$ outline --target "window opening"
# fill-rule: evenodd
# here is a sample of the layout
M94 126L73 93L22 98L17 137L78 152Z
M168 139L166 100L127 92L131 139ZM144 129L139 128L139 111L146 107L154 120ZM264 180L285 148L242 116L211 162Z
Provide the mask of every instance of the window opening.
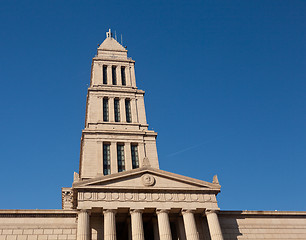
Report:
M124 150L124 145L122 144L117 144L117 154L118 168L118 172L126 171L125 170L125 165Z
M122 85L124 85L125 87L126 83L126 78L125 71L125 67L121 67L121 73Z
M132 144L131 146L131 150L132 164L132 168L134 169L139 167L138 149L138 146L136 144Z
M115 122L120 122L120 108L119 99L115 98L114 101L114 108L115 118Z
M109 121L109 111L108 98L103 98L103 121L107 121L105 122Z
M105 175L109 175L111 173L110 170L110 144L106 143L104 143L103 146L103 174Z
M112 83L113 85L117 85L116 70L116 66L112 66Z
M131 123L132 119L131 118L131 108L130 99L125 99L126 116L126 121L129 123Z
M103 68L103 84L107 84L107 66L104 65Z

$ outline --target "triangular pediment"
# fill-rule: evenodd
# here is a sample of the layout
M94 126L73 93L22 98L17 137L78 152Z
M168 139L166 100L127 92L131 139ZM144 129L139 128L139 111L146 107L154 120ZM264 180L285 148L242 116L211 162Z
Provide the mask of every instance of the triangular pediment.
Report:
M120 51L127 52L127 50L118 42L113 38L112 37L108 37L108 39L107 37L99 47L98 49L100 50L115 51Z
M149 167L144 167L146 168L141 168L123 172L99 177L73 183L73 188L80 189L132 189L165 190L184 190L193 191L206 190L210 191L219 192L220 190L220 186L219 184L207 182L172 173Z

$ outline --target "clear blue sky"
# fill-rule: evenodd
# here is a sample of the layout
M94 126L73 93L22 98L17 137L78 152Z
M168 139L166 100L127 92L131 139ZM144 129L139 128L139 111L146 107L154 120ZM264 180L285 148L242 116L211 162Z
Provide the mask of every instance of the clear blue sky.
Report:
M86 93L90 78L91 59L95 56L97 45L104 40L106 31L110 28L123 35L123 40L136 64L136 79L139 88L146 91L146 107L149 126L158 132L157 144L161 169L212 182L213 175L217 174L222 188L218 198L220 208L224 210L306 210L306 110L306 56L306 2L293 0L257 1L97 1L2 1L0 5L0 72L1 86L0 101L1 113L0 124L2 128L0 141L1 151L1 188L0 209L44 209L61 208L61 187L70 187L73 180L73 172L78 170L80 139L84 124Z

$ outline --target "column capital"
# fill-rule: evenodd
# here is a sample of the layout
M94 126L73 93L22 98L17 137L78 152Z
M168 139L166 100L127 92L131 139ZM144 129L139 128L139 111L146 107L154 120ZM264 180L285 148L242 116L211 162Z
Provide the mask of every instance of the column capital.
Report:
M205 211L205 215L207 215L213 213L217 214L220 210L216 209L206 209Z
M88 213L86 214L91 215L91 210L89 209L79 209L79 212L77 213Z
M105 209L101 212L103 212L103 214L108 213L112 213L116 214L117 212L117 210L115 209Z
M170 209L156 209L156 212L157 214L161 213L165 213L169 214L170 213Z
M187 213L192 213L193 214L197 211L194 209L182 209L181 212L182 216L183 215Z
M141 213L142 214L144 210L145 209L130 209L130 214L135 213Z

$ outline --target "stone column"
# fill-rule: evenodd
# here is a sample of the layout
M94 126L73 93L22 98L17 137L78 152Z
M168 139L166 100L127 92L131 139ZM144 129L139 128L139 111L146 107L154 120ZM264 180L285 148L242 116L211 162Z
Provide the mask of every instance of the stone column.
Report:
M136 123L140 122L138 120L136 101L136 99L135 98L132 98L130 103L131 105L131 113L132 123Z
M184 223L186 235L186 239L189 240L199 240L199 235L197 229L194 214L195 213L191 210L183 210L182 212Z
M205 214L206 213L209 230L211 236L211 240L223 240L223 234L222 236L221 228L219 223L217 214L215 210L206 210Z
M115 142L111 142L110 147L110 166L111 174L118 173L118 168L117 151L117 143Z
M130 212L131 216L131 220L132 236L132 240L144 240L143 219L142 221L142 210L138 209L134 210L131 210Z
M107 65L107 83L108 85L112 85L112 66L111 65Z
M87 210L81 210L78 214L77 234L77 240L89 240L90 238L89 220L89 214Z
M121 119L120 118L121 122L127 123L126 122L126 113L125 102L125 98L120 98L119 102L120 106L120 115L121 115L120 117Z
M117 85L122 86L121 70L121 67L122 66L118 65L116 67L116 73L117 81Z
M110 97L108 101L108 106L109 110L108 108L109 114L109 122L113 122L115 121L114 106L114 98L112 97Z
M104 217L104 240L116 240L116 220L115 218L116 210L112 209L108 209L108 210L103 211Z
M125 167L126 169L124 170L131 170L132 168L131 150L131 142L130 144L129 142L125 144L125 154L126 152L125 159Z
M167 210L157 210L157 214L158 224L159 234L160 240L172 240L171 230L170 225L169 217L168 215L169 211Z
M126 81L126 86L131 86L131 76L130 69L129 65L127 66L125 66Z

